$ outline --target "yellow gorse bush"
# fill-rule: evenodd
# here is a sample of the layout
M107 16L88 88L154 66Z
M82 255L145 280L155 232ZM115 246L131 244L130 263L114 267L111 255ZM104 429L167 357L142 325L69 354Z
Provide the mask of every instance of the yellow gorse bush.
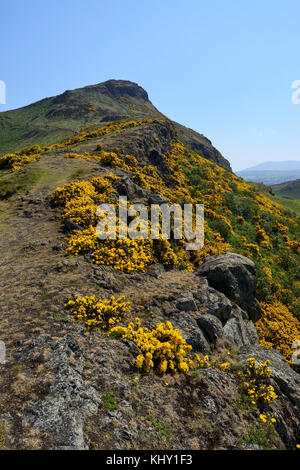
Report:
M54 200L57 206L64 206L63 215L63 219L68 219L85 228L88 228L96 225L99 220L96 215L97 203L102 202L109 202L113 199L114 191L111 182L101 177L96 177L89 182L85 181L68 183L61 187L60 187L55 190Z
M95 296L87 296L85 297L75 297L75 299L67 302L66 306L77 319L82 321L85 323L85 327L89 329L94 329L98 328L104 330L108 330L113 326L123 320L127 315L127 313L130 309L131 305L129 302L125 302L125 297L121 297L117 299L113 296L109 299L102 299Z
M112 328L110 333L124 338L133 342L141 352L136 358L135 365L138 369L148 373L153 370L159 374L182 372L183 373L200 368L205 369L218 369L224 372L230 368L230 362L225 362L218 365L216 360L211 361L206 354L203 358L198 354L191 355L192 348L183 337L181 332L177 329L175 329L170 321L156 324L154 328L150 329L145 327L141 327L141 322L140 318L136 318L134 324L132 321L127 327L117 326Z
M25 155L16 153L14 154L7 154L2 157L0 157L0 168L11 168L13 172L19 170L22 166L28 163L33 162L40 159L41 158L40 154L33 154Z
M97 193L94 186L90 182L84 181L74 182L68 183L61 187L56 188L54 196L55 203L60 206L64 206L73 199L78 199L83 197L88 198L88 197L92 200L97 198Z
M261 413L259 416L260 420L265 424L272 424L276 423L276 420L274 416L271 412L266 412L268 413Z
M279 302L275 302L271 305L264 303L261 304L263 314L261 319L255 324L259 335L261 347L270 348L274 348L281 352L288 362L291 363L291 357L293 352L292 347L293 342L300 339L300 323L298 319L294 317L286 306Z
M133 342L140 349L141 353L137 356L135 364L137 368L146 372L155 371L159 374L163 374L167 372L186 372L195 365L192 360L188 358L188 353L193 349L182 336L182 334L178 329L174 329L171 322L161 323L157 324L152 330L141 326L140 319L136 318L135 323L131 323L126 327L116 327L112 328L111 333L116 334Z
M94 263L112 266L116 269L129 273L135 271L145 271L148 266L159 261L169 268L179 267L179 262L178 257L173 250L170 241L161 239L157 240L140 239L134 240L129 238L123 239L115 239L99 240L96 235L96 226L100 219L96 214L97 204L100 200L104 202L111 202L115 192L112 186L110 174L108 178L96 177L89 181L73 182L56 189L54 199L56 205L63 207L62 217L74 222L85 230L75 230L67 240L68 244L67 253L75 255L90 251ZM117 217L117 231L116 235L118 235L120 221Z
M261 404L267 404L273 401L278 398L276 394L273 386L269 384L269 381L272 371L269 367L271 361L267 360L261 364L257 364L256 359L254 358L248 358L242 370L237 373L242 380L242 387L247 396L250 398L252 405Z

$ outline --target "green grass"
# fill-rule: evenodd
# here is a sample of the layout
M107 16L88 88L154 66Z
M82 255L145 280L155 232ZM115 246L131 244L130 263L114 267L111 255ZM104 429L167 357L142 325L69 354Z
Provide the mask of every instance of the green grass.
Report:
M46 195L51 194L56 187L67 182L85 178L85 174L89 172L89 168L84 161L80 161L74 162L70 165L62 156L56 156L45 154L40 160L24 165L22 169L16 172L9 170L2 170L0 173L0 200L7 199L16 194L21 193L27 190L41 190ZM53 158L57 158L57 164L53 165Z
M12 174L12 176L5 179L0 180L0 199L6 199L17 193L23 192L35 185L35 184L45 176L45 171L38 169L31 169L33 170L25 174L16 173Z
M102 402L101 402L103 407L106 409L111 411L119 409L119 406L117 405L115 396L113 393L107 392L108 393L103 394L101 398Z
M283 183L279 185L275 185L271 187L267 186L262 183L258 183L250 182L249 184L257 190L261 192L271 199L275 202L281 205L288 210L291 211L300 217L300 185L293 190L295 191L288 191L286 194L284 189L286 185L291 184L291 182L287 183Z
M300 216L300 200L288 198L289 197L284 197L276 195L277 196L269 196L271 199L284 207L289 210L293 212L298 216Z
M159 434L160 436L158 440L159 440L160 443L163 437L167 442L171 439L172 434L171 430L171 426L163 419L159 419L161 420L155 420L153 423L155 429Z
M272 192L277 196L286 197L292 199L299 199L300 201L300 180L298 179L296 180L290 181L272 186Z
M243 437L239 442L243 444L248 444L257 445L266 450L271 450L275 447L272 445L271 438L275 436L275 432L270 428L266 428L264 425L256 424L251 427L247 436Z

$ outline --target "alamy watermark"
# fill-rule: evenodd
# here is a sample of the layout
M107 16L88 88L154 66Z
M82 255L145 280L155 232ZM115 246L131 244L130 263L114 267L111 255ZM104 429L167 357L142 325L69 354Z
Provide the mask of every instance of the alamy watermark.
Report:
M0 340L0 364L5 364L6 358L6 347L4 342Z
M201 204L182 204L184 205L176 204L171 205L166 203L160 204L151 204L150 207L141 203L129 204L126 196L120 196L118 205L109 204L103 203L98 206L96 213L100 220L96 227L97 239L104 240L130 239L135 240L141 239L146 240L170 239L177 240L185 239L186 243L184 247L188 250L198 250L202 248L204 243L204 206Z
M6 104L6 85L4 81L0 80L0 105Z
M292 103L296 105L300 104L300 80L296 80L292 83L291 88L296 91L294 91L291 96Z

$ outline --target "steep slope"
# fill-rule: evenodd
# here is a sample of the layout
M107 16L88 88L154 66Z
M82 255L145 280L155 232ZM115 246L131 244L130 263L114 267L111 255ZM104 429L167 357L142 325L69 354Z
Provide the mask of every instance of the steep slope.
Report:
M162 117L147 117L108 121L79 131L66 140L45 145L30 139L30 148L0 158L0 243L1 291L0 339L6 343L7 363L0 365L0 448L55 449L61 448L94 449L201 449L294 448L300 443L299 374L290 367L293 341L300 338L299 307L299 233L299 219L233 174L201 154L200 145L210 148L207 140ZM127 195L129 202L158 203L164 201L180 203L205 203L205 243L202 250L187 252L184 240L98 240L95 235L96 211L99 201L116 204L118 195Z
M103 83L66 92L55 97L45 99L26 107L11 111L0 113L0 154L15 151L31 145L33 141L36 145L49 145L70 137L80 131L82 127L99 127L104 125L109 121L151 118L166 119L153 105L149 100L147 92L142 88L133 82L120 80L110 80ZM199 149L204 157L230 171L230 164L212 145L210 141L196 132L174 123L182 140L193 149Z

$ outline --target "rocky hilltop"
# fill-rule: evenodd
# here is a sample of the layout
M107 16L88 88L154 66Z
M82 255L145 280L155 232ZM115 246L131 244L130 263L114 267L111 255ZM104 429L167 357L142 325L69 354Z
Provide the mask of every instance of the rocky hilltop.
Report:
M0 155L5 153L23 148L34 143L39 145L56 143L60 139L69 137L86 125L95 124L100 125L109 121L125 119L158 118L166 118L153 105L149 100L147 92L137 84L129 81L117 80L110 80L103 83L70 91L66 91L62 94L55 97L45 99L24 108L0 113ZM204 157L224 168L231 171L229 162L215 149L207 138L195 131L166 119L174 125L180 137L191 149L200 151Z
M300 337L299 310L299 221L288 211L234 175L229 165L206 138L171 121L153 107L145 90L130 82L110 81L102 84L68 92L19 110L2 113L1 148L10 151L0 158L0 287L0 339L6 345L6 362L0 365L0 449L296 449L300 442L300 417L299 368L292 362L292 343ZM141 202L147 205L163 203L205 203L205 243L201 250L190 252L185 249L186 240L97 240L96 231L98 202L117 204L119 195L126 195L129 202Z

